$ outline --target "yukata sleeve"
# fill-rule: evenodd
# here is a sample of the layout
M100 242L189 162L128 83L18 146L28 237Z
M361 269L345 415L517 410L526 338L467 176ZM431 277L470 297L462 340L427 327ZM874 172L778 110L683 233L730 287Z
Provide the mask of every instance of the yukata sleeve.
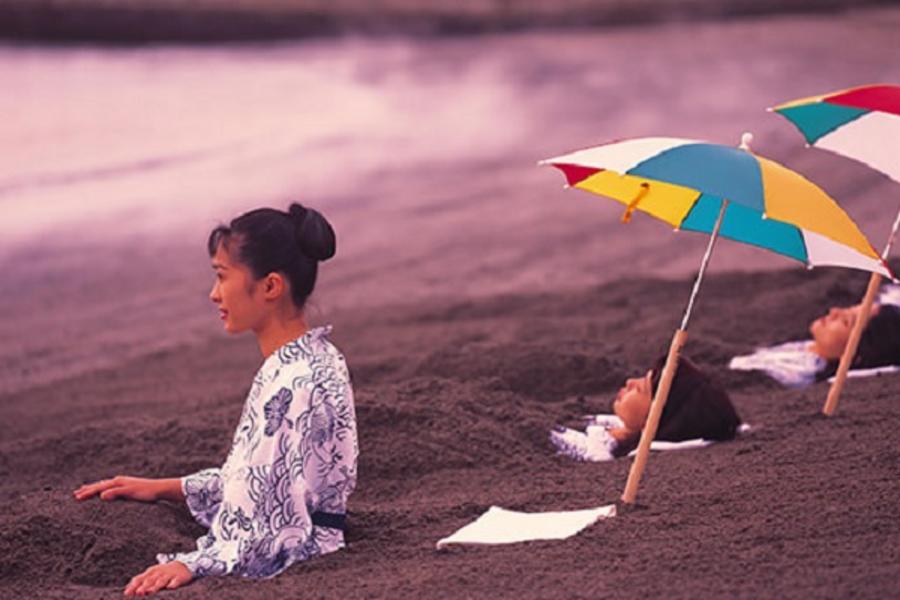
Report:
M209 528L223 501L223 490L221 472L220 468L209 468L181 478L181 486L187 507L196 521L203 526Z
M229 469L235 479L229 479L220 508L214 517L209 534L198 540L198 550L189 553L159 556L160 563L175 560L183 562L195 577L231 574L261 578L275 576L292 564L344 546L342 532L325 527L313 528L311 510L344 514L348 496L355 486L358 453L352 395L347 379L327 370L319 380L293 390L282 386L264 405L265 427L258 428L248 444L252 451Z
M276 575L293 563L319 553L312 535L313 528L306 501L309 485L303 471L299 434L289 427L286 419L282 431L273 431L267 426L265 435L261 433L250 458L236 470L243 480L237 491L232 493L231 483L219 510L215 515L210 532L199 539L197 551L157 557L162 562L177 560L185 564L195 577L234 574L250 577L270 577Z

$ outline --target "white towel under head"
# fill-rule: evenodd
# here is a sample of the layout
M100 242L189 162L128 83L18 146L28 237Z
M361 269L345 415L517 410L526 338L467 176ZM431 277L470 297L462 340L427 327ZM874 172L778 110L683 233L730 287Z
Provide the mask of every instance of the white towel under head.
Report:
M616 505L613 504L584 510L528 513L509 510L496 506L492 506L472 523L464 526L451 535L438 541L436 545L437 549L442 549L451 544L469 544L490 545L514 543L537 540L557 540L572 537L587 527L602 519L610 518L616 515Z
M847 378L859 378L877 376L884 374L894 373L900 371L900 366L894 365L889 365L887 366L863 369L857 369L849 370L847 374ZM835 379L835 375L828 379L828 383L833 383Z

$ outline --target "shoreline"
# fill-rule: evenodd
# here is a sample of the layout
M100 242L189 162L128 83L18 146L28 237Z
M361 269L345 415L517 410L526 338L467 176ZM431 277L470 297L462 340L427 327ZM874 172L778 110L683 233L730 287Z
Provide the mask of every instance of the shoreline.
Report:
M160 0L148 0L119 3L74 0L64 3L48 1L9 0L0 5L0 41L8 43L87 44L122 46L161 43L210 44L234 42L282 41L355 35L375 37L401 36L418 37L468 36L545 29L585 29L782 15L813 14L836 14L896 5L895 0L788 0L783 2L746 0L605 0L598 1L570 0L546 6L539 3L520 5L485 0L462 5L440 1L424 6L411 6L399 0L386 0L373 9L372 4L321 4L305 0L250 3L210 0L188 7Z

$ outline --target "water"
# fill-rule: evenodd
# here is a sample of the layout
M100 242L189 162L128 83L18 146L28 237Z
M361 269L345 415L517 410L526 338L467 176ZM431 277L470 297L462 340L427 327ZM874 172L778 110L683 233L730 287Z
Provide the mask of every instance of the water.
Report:
M26 240L44 232L102 222L114 231L167 228L199 219L223 218L231 207L278 198L360 195L359 185L382 171L407 169L464 156L473 161L506 152L521 136L523 111L517 109L516 90L503 78L496 61L484 60L466 66L450 61L424 59L416 43L345 41L267 47L198 49L169 48L122 51L83 49L0 49L0 71L5 91L0 98L0 110L5 116L0 129L0 237L8 244ZM485 136L485 126L503 114L504 125Z
M764 109L783 100L870 82L900 80L899 9L826 17L798 17L571 32L545 32L450 39L388 40L338 39L275 45L115 49L0 47L0 282L0 393L105 366L201 336L221 335L205 294L211 282L203 244L210 227L246 209L298 199L323 210L338 230L338 257L324 266L318 300L326 311L355 310L412 302L468 300L498 293L529 293L597 285L627 276L687 277L697 269L706 238L672 230L644 216L622 226L620 205L563 189L560 174L536 167L537 160L613 138L670 135L737 144L744 130L755 133L754 149L805 173L841 201L877 247L888 234L899 186L855 163L804 147L796 131ZM796 267L796 263L753 248L725 242L718 246L710 270Z
M343 198L371 206L371 192L397 191L398 180L410 189L442 183L434 171L458 169L461 182L475 169L514 166L526 174L536 159L596 141L646 134L675 134L735 143L742 130L754 127L760 147L778 152L792 140L767 140L783 125L760 111L783 98L869 81L900 79L889 49L900 51L889 26L896 10L836 18L808 17L726 25L704 24L609 30L590 33L542 33L449 40L381 41L346 39L278 45L191 49L174 47L121 50L78 48L0 48L0 115L0 237L3 249L50 233L85 228L102 237L179 228L220 220L239 208L301 196L327 205ZM387 209L410 202L392 199Z

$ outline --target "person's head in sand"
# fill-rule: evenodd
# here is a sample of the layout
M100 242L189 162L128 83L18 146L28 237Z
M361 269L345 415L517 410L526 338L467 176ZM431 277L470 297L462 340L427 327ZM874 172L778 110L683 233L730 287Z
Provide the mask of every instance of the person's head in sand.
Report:
M300 322L305 330L303 311L316 283L319 262L331 258L335 252L336 240L332 227L318 211L293 203L287 212L269 208L262 208L248 212L232 220L229 225L218 226L210 233L207 246L217 278L208 297L217 305L226 331L233 334L251 330L256 334L263 349L269 332L293 321Z
M686 357L681 357L671 386L669 395L661 416L655 439L675 442L701 438L716 441L729 440L734 438L741 421L726 391ZM623 428L616 433L619 443L615 451L616 456L626 455L636 447L649 413L652 398L656 391L665 361L665 355L643 377L628 379L612 403L612 411L623 423Z
M859 304L848 307L830 307L827 313L811 322L808 329L812 339L811 351L828 360L840 358L850 336L851 331L861 312L861 306ZM871 310L871 316L876 315L880 308L878 304L873 304Z
M850 368L856 369L873 368L900 364L900 306L874 304L868 320L862 334ZM859 305L843 309L831 309L827 315L813 322L810 327L810 332L813 336L813 351L829 361L826 367L820 374L820 378L828 378L836 372L837 366L849 338L850 331L859 315ZM831 349L827 352L822 352L822 347Z
M873 304L868 321L862 333L853 366L857 368L867 368L900 363L900 310L897 306ZM839 360L847 344L853 327L860 316L861 306L856 305L848 307L831 307L827 314L814 320L808 328L812 338L811 351L829 361Z

